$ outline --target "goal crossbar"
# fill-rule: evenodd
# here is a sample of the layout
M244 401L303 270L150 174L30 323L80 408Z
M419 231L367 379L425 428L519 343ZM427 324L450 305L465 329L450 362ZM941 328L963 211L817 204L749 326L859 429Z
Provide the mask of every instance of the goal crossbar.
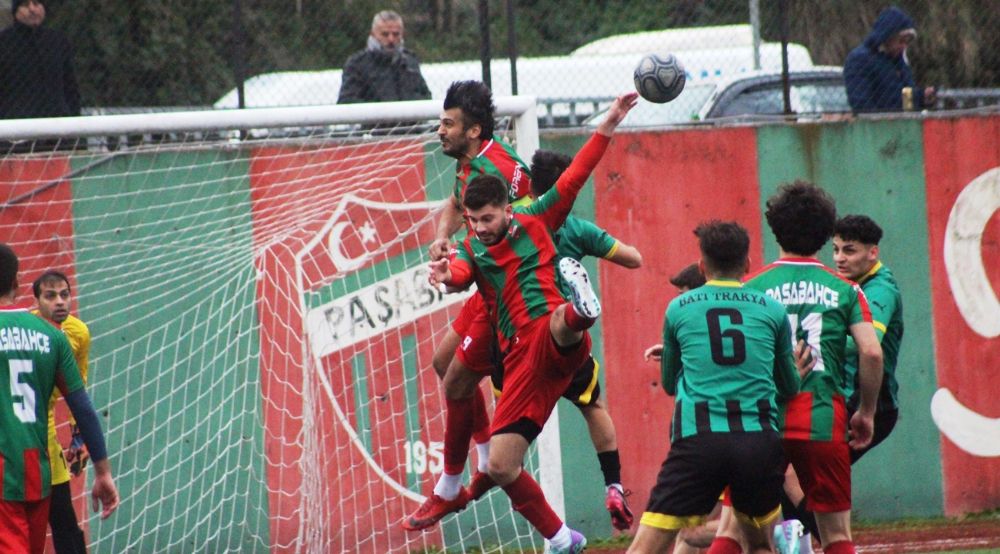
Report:
M43 118L0 121L0 140L21 140L67 138L107 135L185 132L302 126L316 126L343 123L356 123L363 124L395 122L411 119L437 119L441 110L441 100L421 100L417 101L369 104L328 105L307 107L257 108L237 110L216 110L73 117ZM534 96L506 96L494 98L497 116L513 116L516 120L516 125L532 135L537 135L536 101Z

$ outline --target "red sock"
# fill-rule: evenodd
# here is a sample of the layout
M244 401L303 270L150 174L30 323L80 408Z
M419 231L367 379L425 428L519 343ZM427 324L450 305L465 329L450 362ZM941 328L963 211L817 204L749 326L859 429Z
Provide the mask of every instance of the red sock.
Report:
M587 329L594 325L596 319L584 316L578 313L572 303L565 304L564 316L564 320L569 328L575 331L582 331Z
M728 537L716 537L711 544L707 554L742 554L742 549L738 541Z
M823 547L824 554L855 554L856 552L853 542L848 540L843 540L832 543Z
M489 417L487 413L485 400L481 389L477 387L472 398L472 411L473 421L472 436L474 441L478 444L487 443L490 439Z
M464 398L462 399L446 399L446 421L444 447L444 472L450 475L457 475L463 472L468 455L470 439L472 435L473 419L473 398Z
M563 522L555 513L547 502L539 484L523 469L516 480L502 488L511 500L513 508L517 511L535 527L544 538L552 538L562 526Z

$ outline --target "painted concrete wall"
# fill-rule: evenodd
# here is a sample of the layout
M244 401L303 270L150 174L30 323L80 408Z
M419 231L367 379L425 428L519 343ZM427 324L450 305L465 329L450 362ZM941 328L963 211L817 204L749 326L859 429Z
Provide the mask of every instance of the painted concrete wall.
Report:
M443 436L443 401L429 367L434 344L461 303L418 286L422 253L433 232L430 202L448 196L452 162L416 143L393 152L393 161L415 169L359 168L347 161L382 155L370 147L145 154L88 167L83 156L2 161L0 175L6 206L0 212L0 231L24 253L26 282L46 267L65 267L80 290L82 317L102 322L94 330L97 405L109 406L110 447L128 471L118 483L132 495L115 521L90 529L99 538L136 526L153 549L212 544L221 549L270 544L274 550L294 549L310 533L330 547L387 551L444 544L457 548L514 537L524 547L538 542L499 492L481 509L444 522L441 532L414 540L394 526L433 485L433 471L409 471L413 443L430 450ZM593 341L602 366L602 386L617 428L625 484L640 512L667 449L671 401L660 388L658 366L642 361L643 349L660 340L663 310L676 293L666 279L699 256L692 229L706 218L736 219L750 231L754 269L778 255L762 213L767 198L781 183L803 177L833 193L841 213L867 213L884 227L883 258L897 276L903 293L906 332L899 364L901 419L893 435L854 468L855 507L858 516L875 519L974 512L1000 507L1000 409L994 399L1000 388L1000 302L1000 116L933 120L903 120L619 133L574 210L640 250L646 263L637 272L588 261L606 308ZM560 403L563 498L569 522L592 536L610 536L599 468L583 422L570 403ZM315 357L303 346L310 315L356 297L359 307L373 285L397 287L396 304L376 302L378 312L348 311L375 328L364 349L351 342ZM166 477L211 494L186 500L192 528L177 527L175 508L160 483ZM542 146L574 154L585 134L542 136ZM211 532L234 517L223 504L250 506L240 525L223 534ZM168 339L162 321L194 326L198 333ZM190 466L251 468L235 477L220 471L190 474ZM212 435L213 418L224 419L237 438ZM345 186L371 201L376 190L378 203L343 202ZM24 196L75 168L78 178ZM352 490L349 503L316 491ZM101 365L127 368L100 377ZM361 230L367 220L377 232L368 239ZM412 319L391 327L407 308ZM487 531L469 531L501 519ZM156 241L172 237L166 251ZM347 267L350 278L332 278Z

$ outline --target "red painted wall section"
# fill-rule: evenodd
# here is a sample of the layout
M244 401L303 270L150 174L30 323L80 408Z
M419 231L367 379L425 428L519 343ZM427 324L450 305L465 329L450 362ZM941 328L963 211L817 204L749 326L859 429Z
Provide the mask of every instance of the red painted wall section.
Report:
M932 286L936 367L939 387L949 390L963 406L1000 425L1000 406L997 402L997 394L1000 389L1000 336L982 336L960 311L956 299L956 276L973 274L965 259L949 268L944 254L945 243L950 240L947 232L949 219L961 194L974 188L970 186L974 179L1000 166L1000 118L969 118L954 120L932 120L925 123L924 136ZM948 438L942 433L942 449L945 513L950 516L1000 507L1000 452L992 456L974 455ZM1000 213L995 207L982 232L979 254L994 296L1000 291ZM980 443L1000 444L1000 431L994 426L995 436L982 437ZM990 184L995 199L1000 182L999 177ZM1000 313L995 313L993 322L1000 321Z
M0 240L14 249L20 259L19 277L20 289L17 305L31 308L35 303L31 288L32 281L45 271L53 268L66 274L74 292L78 291L75 272L71 182L61 179L71 171L69 157L21 158L11 156L0 161L0 224ZM69 411L61 397L56 406L57 431L61 444L69 444ZM86 514L89 508L83 496L85 482L81 479L73 479L70 483L77 514ZM85 520L82 527L86 533L90 529ZM78 307L73 306L73 312L79 316ZM53 552L53 547L49 544L46 551Z
M760 267L762 253L755 130L745 129L617 134L595 173L596 223L624 242L636 246L643 255L643 268L635 272L606 263L599 264L604 308L603 323L607 397L610 413L616 422L628 422L629 433L619 429L618 438L623 466L623 482L636 493L631 505L642 509L668 448L673 401L661 388L659 364L643 361L643 349L661 341L663 317L668 302L678 294L668 279L690 263L699 259L696 237L691 233L698 223L711 218L737 220L750 233L752 268ZM646 183L631 181L637 178L648 179Z
M320 369L334 388L332 400L320 379L305 337L300 289L314 292L350 271L363 269L409 249L421 248L433 238L432 224L409 236L405 233L423 214L381 212L341 202L347 194L386 204L424 201L423 148L418 142L410 145L399 143L390 157L380 152L375 144L311 149L259 149L254 152L250 170L256 262L260 275L258 286L258 312L261 324L261 366L272 551L291 551L301 546L302 529L317 527L331 539L330 550L347 550L364 540L375 541L371 551L389 551L389 542L405 542L405 537L372 536L373 518L385 518L384 505L397 507L390 519L400 520L406 507L394 491L366 488L353 492L357 483L379 483L379 477L370 470L335 414L341 409L348 420L355 418L352 382L352 358L357 350L349 347L322 359ZM384 394L391 369L401 375L398 334L381 349L371 348L375 338L357 345L385 355L366 362L369 368L383 368L383 373L370 376L370 394ZM303 426L305 390L314 399L312 431ZM296 467L321 467L320 482L304 482ZM338 267L339 263L362 257L371 259L358 268ZM421 344L420 363L429 366L431 354L428 341ZM331 494L303 503L303 493L318 489ZM425 337L432 333L426 320L409 331ZM403 448L390 448L376 435L375 446L394 454ZM330 519L318 522L314 512L319 507ZM402 465L396 459L384 460L386 467L398 468ZM337 243L338 258L330 254L333 241ZM317 451L311 455L303 448L306 443ZM360 229L366 220L372 225L367 232ZM383 435L397 437L405 435L399 432ZM352 489L348 497L337 492ZM405 475L392 476L405 483ZM388 535L403 534L394 528ZM405 413L398 405L392 412ZM434 328L444 327L444 318Z
M31 282L46 270L55 269L62 271L69 277L72 286L76 289L72 207L72 193L69 181L60 180L71 171L69 158L60 156L45 158L22 158L11 156L0 160L0 240L13 248L19 257L19 273L20 291L18 305L28 307L35 305L31 290Z

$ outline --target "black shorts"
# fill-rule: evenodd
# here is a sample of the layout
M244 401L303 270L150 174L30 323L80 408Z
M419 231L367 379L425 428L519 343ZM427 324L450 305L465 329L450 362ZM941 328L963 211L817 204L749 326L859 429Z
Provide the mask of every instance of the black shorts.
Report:
M590 356L586 362L576 371L570 384L561 396L581 407L586 407L592 405L599 399L601 391L598 376L600 368L599 364L594 357ZM491 377L492 390L497 398L501 395L503 383L503 367L499 364L494 367Z
M726 486L730 487L733 510L754 519L760 526L774 519L780 514L780 502L785 462L780 436L774 431L759 432L707 433L684 438L673 443L670 451L660 470L641 523L656 528L671 530L697 525L711 512Z

